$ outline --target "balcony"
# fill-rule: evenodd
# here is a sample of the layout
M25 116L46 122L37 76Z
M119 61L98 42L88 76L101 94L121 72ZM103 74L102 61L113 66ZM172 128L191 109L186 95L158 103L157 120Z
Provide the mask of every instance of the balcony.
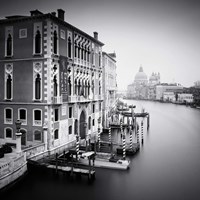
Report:
M69 103L73 103L77 102L77 96L70 96L69 95L68 100Z
M54 96L53 99L53 104L62 104L63 103L63 99L62 95L60 96Z

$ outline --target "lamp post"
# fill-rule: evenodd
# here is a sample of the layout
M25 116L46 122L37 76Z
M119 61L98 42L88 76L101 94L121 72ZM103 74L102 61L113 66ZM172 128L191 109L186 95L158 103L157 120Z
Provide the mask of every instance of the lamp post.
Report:
M22 133L20 131L21 126L21 122L18 118L16 122L15 121L16 127L16 131L17 129L16 136L16 151L17 153L21 153L21 137Z

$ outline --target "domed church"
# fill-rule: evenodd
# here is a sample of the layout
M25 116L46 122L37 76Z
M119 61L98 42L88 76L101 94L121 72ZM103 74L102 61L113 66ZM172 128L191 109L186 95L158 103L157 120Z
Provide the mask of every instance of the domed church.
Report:
M154 86L160 83L160 73L156 74L157 73L152 73L152 74L149 79L149 81L148 82L148 78L146 74L143 70L143 68L144 67L140 66L138 71L135 76L134 81L132 84L128 85L127 90L127 98L142 99L147 99L152 98L149 96L155 95L151 93L154 93Z

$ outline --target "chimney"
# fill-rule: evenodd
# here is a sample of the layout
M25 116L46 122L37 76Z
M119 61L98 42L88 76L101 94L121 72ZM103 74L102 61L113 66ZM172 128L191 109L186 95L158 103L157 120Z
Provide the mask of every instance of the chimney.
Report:
M98 32L93 32L94 36L95 39L98 40Z
M65 11L61 9L59 9L57 10L58 14L58 18L64 21L65 13Z

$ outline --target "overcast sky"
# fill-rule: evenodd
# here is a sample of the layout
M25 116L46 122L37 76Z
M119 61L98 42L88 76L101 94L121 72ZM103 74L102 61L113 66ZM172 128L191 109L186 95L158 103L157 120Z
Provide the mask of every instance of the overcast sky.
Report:
M117 56L117 80L119 89L126 89L127 85L133 82L135 74L138 72L140 65L142 65L145 73L150 76L152 72L160 72L161 76L161 82L176 82L186 86L192 86L196 80L200 80L200 0L109 0L53 0L55 1L39 0L30 1L26 0L1 0L0 17L17 14L24 14L29 15L29 11L37 9L45 13L55 11L59 8L65 9L65 20L80 29L93 36L93 31L99 32L99 40L105 44L103 50L109 53L115 51Z

